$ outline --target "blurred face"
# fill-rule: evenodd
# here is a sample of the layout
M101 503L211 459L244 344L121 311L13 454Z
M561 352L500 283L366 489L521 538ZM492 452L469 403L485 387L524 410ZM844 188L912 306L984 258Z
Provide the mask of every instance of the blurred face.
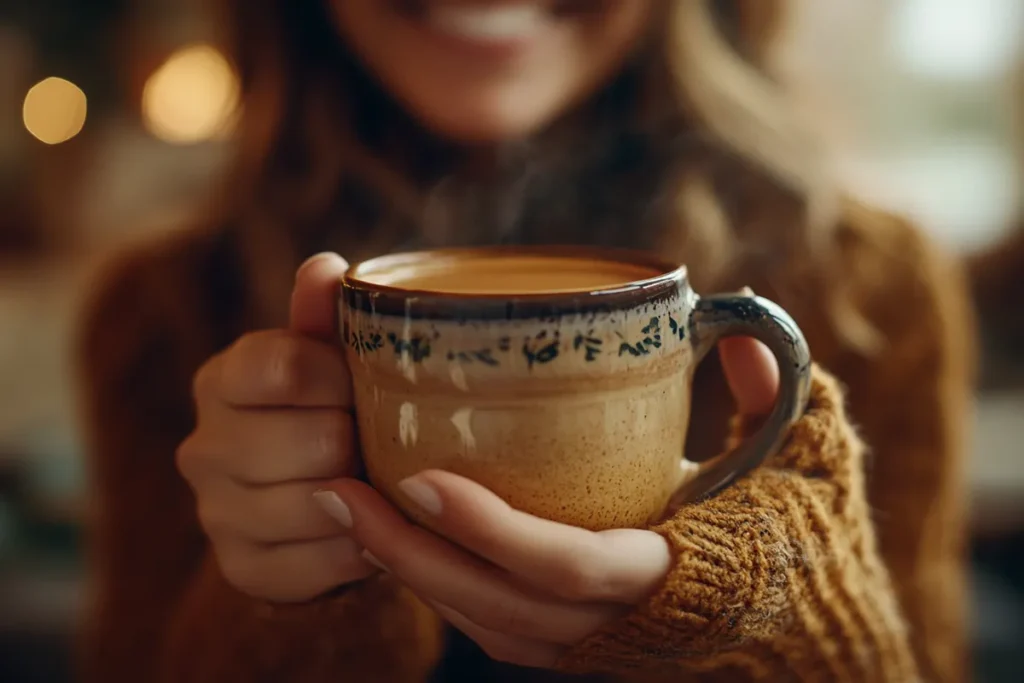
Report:
M439 135L463 142L488 142L527 135L547 125L614 76L644 34L655 0L331 0L338 26L346 42L386 88L416 118Z

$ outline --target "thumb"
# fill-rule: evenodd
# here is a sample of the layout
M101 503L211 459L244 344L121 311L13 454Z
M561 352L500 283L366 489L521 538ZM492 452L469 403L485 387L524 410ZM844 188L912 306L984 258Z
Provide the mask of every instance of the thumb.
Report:
M724 338L718 346L723 371L741 415L750 416L758 416L767 415L773 408L779 388L779 368L774 356L761 342L749 337Z
M291 299L289 328L295 332L325 340L334 339L338 334L338 293L341 278L348 269L348 263L338 255L333 253L321 253L310 258L298 269Z

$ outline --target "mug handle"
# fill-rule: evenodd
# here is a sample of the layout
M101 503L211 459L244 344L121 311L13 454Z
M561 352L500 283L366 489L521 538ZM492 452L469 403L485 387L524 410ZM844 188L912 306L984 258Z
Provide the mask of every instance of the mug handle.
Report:
M765 344L777 360L780 373L780 387L774 408L757 432L734 449L701 463L689 463L697 470L674 494L670 508L709 497L719 492L778 451L794 422L803 414L808 402L811 378L811 359L808 345L798 325L780 306L766 299L752 295L717 295L696 299L689 321L690 337L694 350L695 363L700 363L722 338L740 336L752 337Z

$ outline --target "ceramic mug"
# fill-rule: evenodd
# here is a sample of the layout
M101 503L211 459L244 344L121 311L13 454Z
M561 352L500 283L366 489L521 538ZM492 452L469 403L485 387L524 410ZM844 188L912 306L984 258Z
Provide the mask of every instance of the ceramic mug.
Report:
M440 250L384 256L353 266L342 279L340 314L342 334L355 388L355 405L363 460L371 483L414 520L429 526L429 521L396 487L402 479L427 469L447 469L483 484L517 509L552 520L594 530L645 526L659 519L670 506L712 495L774 453L807 403L811 355L796 323L778 305L753 295L698 297L689 286L686 269L642 253L596 248L489 247ZM734 450L699 464L684 459L688 422L695 367L716 342L728 336L750 336L766 344L778 361L782 379L777 403L759 431Z

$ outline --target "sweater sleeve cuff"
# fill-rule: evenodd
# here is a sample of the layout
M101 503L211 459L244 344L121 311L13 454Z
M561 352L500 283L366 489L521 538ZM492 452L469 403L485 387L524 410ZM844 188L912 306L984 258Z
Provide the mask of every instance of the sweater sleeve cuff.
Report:
M653 529L667 540L675 561L660 590L624 619L597 633L569 652L560 667L570 673L667 674L716 672L728 680L804 680L913 681L917 677L906 644L905 630L886 571L877 555L861 473L863 446L845 418L842 395L834 379L815 367L809 408L791 431L781 451L762 466L714 498L682 508L672 518ZM734 424L734 439L751 426L738 419Z
M668 540L676 560L661 589L626 618L605 631L596 634L569 653L560 666L570 673L610 673L649 672L661 669L679 672L678 662L685 659L687 669L696 672L720 667L724 653L739 652L746 658L771 658L767 644L773 631L781 627L789 600L786 574L796 552L772 513L754 514L738 511L731 514L710 510L691 510L656 529Z

